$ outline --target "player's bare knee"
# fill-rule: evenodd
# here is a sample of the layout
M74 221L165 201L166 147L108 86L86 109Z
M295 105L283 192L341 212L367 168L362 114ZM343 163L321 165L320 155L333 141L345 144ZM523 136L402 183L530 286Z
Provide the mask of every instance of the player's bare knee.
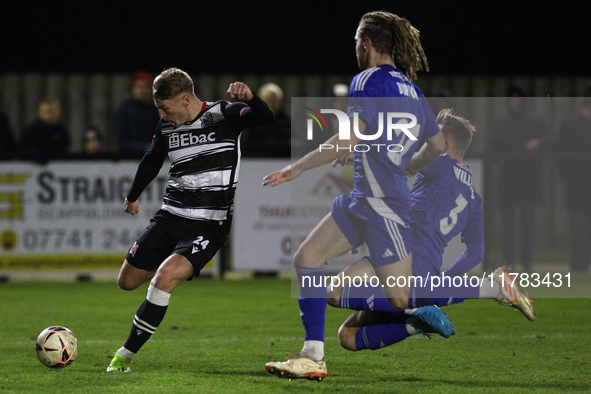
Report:
M159 269L154 276L151 281L151 285L157 289L170 293L177 285L183 282L188 279L188 277L180 273L170 269Z
M152 279L150 283L152 286L160 290L162 290L168 288L171 281L171 278L166 271L158 270L157 272Z
M122 290L127 291L131 291L136 289L139 287L139 283L130 279L129 277L120 275L118 278L117 283L118 287Z
M294 266L305 267L321 268L328 264L327 263L326 258L323 257L321 253L315 251L308 247L304 244L298 248L294 255Z
M312 258L311 254L307 252L304 248L300 247L301 248L298 248L294 255L294 264L295 266L306 267L314 266L312 262Z
M340 298L336 297L330 297L330 292L329 294L329 298L327 298L327 304L332 307L339 308L340 308Z
M357 327L348 327L343 325L339 328L338 335L339 341L341 345L344 349L352 351L357 351L356 346L355 335L359 328Z

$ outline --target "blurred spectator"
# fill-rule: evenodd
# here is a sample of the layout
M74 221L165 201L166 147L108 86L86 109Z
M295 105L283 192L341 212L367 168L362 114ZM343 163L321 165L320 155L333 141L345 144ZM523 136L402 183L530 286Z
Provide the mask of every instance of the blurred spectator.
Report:
M541 141L549 136L545 123L529 114L524 92L515 86L508 89L507 98L509 112L507 117L496 124L493 129L491 148L495 151L494 158L499 161L499 172L497 178L498 201L502 212L502 235L504 264L514 267L515 259L515 245L517 241L516 222L517 218L520 231L519 244L521 264L524 271L531 271L533 246L534 242L534 230L535 208L544 202L543 158L539 151Z
M84 142L83 159L102 160L112 160L116 158L116 155L106 149L104 145L104 138L102 134L97 127L91 125L85 130L83 144Z
M349 88L346 84L338 83L333 85L332 90L333 101L332 104L332 108L339 110L345 113L347 113L348 96L349 92ZM339 132L339 124L338 119L335 115L326 116L327 125L331 134L335 134ZM310 150L315 148L313 147L317 147L317 144L313 144L307 149ZM330 137L326 135L321 135L325 140Z
M338 83L333 85L332 94L334 98L334 102L333 107L341 111L346 112L347 110L348 97L349 89L347 85L342 83Z
M241 151L245 157L291 157L291 121L283 109L283 91L279 86L273 83L269 83L260 87L258 94L268 105L275 115L275 121L268 125L244 131L241 137Z
M121 158L140 158L144 155L151 143L159 118L158 111L154 104L152 97L152 83L153 79L152 75L144 71L138 71L130 78L130 85L131 97L123 102L116 112L113 121L113 130L118 143L118 153Z
M557 140L562 154L557 161L556 165L561 178L565 185L566 193L566 206L569 213L569 237L571 253L570 260L571 270L578 272L589 270L591 254L591 206L588 200L591 193L591 163L589 159L591 155L591 97L584 97L578 112L576 116L563 122L560 128Z
M16 157L16 145L12 133L12 131L8 117L4 113L0 111L0 161L6 160L10 160Z
M84 136L84 154L87 156L93 156L100 155L103 151L103 139L101 134L99 133L97 128L93 126L89 126L86 130Z
M77 160L113 160L117 158L114 154L106 150L104 146L104 139L102 134L97 127L93 125L89 125L84 131L83 140L83 148L82 152L70 155L69 158Z
M57 99L49 97L41 100L38 105L38 118L32 123L28 125L23 129L21 141L22 153L22 158L26 160L32 160L44 164L51 160L64 159L67 157L68 151L70 144L70 138L68 129L64 124L60 122L61 110L60 103Z

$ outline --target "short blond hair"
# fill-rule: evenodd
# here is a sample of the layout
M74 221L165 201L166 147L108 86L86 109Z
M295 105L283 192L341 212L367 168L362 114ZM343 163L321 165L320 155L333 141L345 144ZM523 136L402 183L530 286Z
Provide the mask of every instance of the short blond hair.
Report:
M154 80L152 88L153 96L155 98L163 100L169 100L183 93L194 94L194 84L190 76L184 71L177 68L170 68L165 70L159 75Z
M448 108L440 111L437 117L437 122L444 137L452 140L455 148L459 154L464 154L472 142L473 136L477 129L466 119L456 114L453 109Z

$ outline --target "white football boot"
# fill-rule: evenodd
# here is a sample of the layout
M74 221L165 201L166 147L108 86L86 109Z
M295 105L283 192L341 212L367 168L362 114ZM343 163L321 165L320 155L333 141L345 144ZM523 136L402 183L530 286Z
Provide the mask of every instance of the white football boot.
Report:
M499 304L513 307L520 311L527 319L531 321L535 320L535 311L533 308L532 302L528 297L526 293L521 290L517 283L518 281L514 277L510 276L508 271L504 267L500 267L495 270L493 279L501 286L501 295L496 300Z
M270 373L275 375L280 378L286 378L290 379L301 378L305 378L309 380L316 380L320 381L327 376L327 370L325 360L316 361L298 353L295 356L284 362L270 362L265 365L266 370Z

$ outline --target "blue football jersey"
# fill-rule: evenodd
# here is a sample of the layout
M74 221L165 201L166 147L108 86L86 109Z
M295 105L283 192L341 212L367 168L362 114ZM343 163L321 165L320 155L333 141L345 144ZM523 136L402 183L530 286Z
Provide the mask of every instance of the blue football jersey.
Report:
M419 171L411 192L411 226L413 230L413 253L418 254L432 262L434 268L440 272L444 250L450 240L461 232L461 241L466 244L479 244L484 243L483 225L483 217L480 197L474 189L472 175L470 167L461 163L444 153L432 163Z
M364 71L354 77L350 87L347 112L351 119L356 112L359 118L364 119L368 125L363 134L368 135L377 135L381 121L383 131L380 137L374 140L361 140L358 148L364 152L356 151L354 158L354 188L351 196L358 198L378 198L386 200L391 199L409 201L410 195L403 172L417 148L422 137L432 137L440 131L432 110L418 87L408 80L402 72L390 65L382 65ZM416 125L407 130L417 139L412 139L400 129L391 130L389 137L387 132L388 113L410 113L416 117ZM401 117L394 117L389 120L393 123L411 123L412 119Z

